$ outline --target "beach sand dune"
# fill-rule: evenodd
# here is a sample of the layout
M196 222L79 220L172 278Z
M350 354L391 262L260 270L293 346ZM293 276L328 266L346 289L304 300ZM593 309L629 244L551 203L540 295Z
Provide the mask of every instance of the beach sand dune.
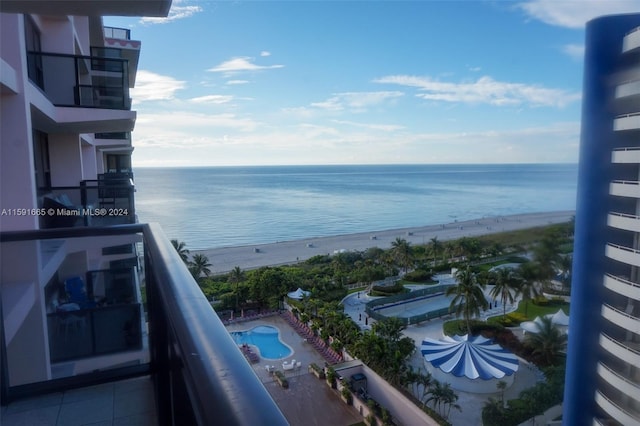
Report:
M402 238L414 245L428 244L432 238L437 237L440 242L465 237L471 237L506 231L516 230L567 222L576 214L573 210L554 212L532 213L507 216L487 217L465 221L419 227L385 230L325 237L310 238L299 240L232 247L226 247L195 251L192 253L202 253L208 257L214 274L225 273L237 266L244 270L267 266L289 264L308 259L314 256L332 254L342 251L362 251L372 247L388 249L396 238Z

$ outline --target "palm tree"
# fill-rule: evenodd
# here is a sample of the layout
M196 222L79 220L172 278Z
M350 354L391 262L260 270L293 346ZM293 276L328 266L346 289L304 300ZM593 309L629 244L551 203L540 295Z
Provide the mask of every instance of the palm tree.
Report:
M413 266L413 254L412 250L411 245L408 241L399 237L391 243L392 251L394 257L396 261L400 266L404 267L405 275L407 272L409 267Z
M238 290L240 282L244 281L244 273L239 266L235 266L228 277L228 281L235 284L235 292L236 304L235 308L238 309L239 301L239 294Z
M435 266L438 255L442 250L443 249L442 244L438 239L436 235L435 237L434 237L430 239L431 245L431 251L433 255L434 260L433 261L434 266Z
M525 316L528 316L528 302L539 295L537 283L540 276L537 268L535 262L527 262L520 265L517 269L514 277L515 281L515 285L517 288L517 294L520 295L525 303Z
M562 271L560 279L563 289L567 289L571 285L572 273L572 264L573 260L571 255L564 255L566 256L561 256L560 260L557 265Z
M506 316L506 302L513 303L514 301L515 284L514 273L512 269L508 267L502 267L492 274L494 286L490 292L490 295L495 299L500 299L503 306L503 320Z
M454 392L449 383L443 383L434 378L430 387L429 397L425 401L425 405L430 402L433 402L433 407L441 416L445 417L443 408L449 406L449 412L450 410L450 406L458 400L458 395ZM456 408L460 407L455 403ZM444 407L440 406L444 405Z
M402 379L401 384L406 387L410 389L413 395L417 395L417 391L416 387L419 386L419 377L420 375L419 370L414 372L413 366L409 365Z
M543 281L547 281L555 275L555 269L561 261L560 248L561 241L559 236L555 233L547 232L539 243L533 248L533 256L534 262L538 264L539 279Z
M500 400L503 406L504 406L504 394L507 387L507 382L503 380L501 380L497 382L496 386L497 388L500 392Z
M446 295L453 295L450 306L450 310L453 310L457 316L462 315L466 323L468 335L471 335L471 331L470 318L480 315L480 310L488 308L488 303L483 292L484 285L478 282L475 275L468 265L467 268L459 270L455 276L458 284L450 287L446 290Z
M192 274L197 281L203 274L208 277L211 273L211 269L212 265L209 261L208 257L202 254L198 253L198 254L193 255L191 262L189 264L189 268Z
M175 249L178 253L180 257L185 264L188 264L190 251L186 248L186 244L176 239L171 239L171 243Z
M421 396L420 400L423 401L423 405L426 406L426 402L425 399L429 393L432 382L434 380L429 372L425 374L418 373L418 387L421 386L423 387Z
M456 403L459 398L458 394L452 389L450 383L445 383L443 387L443 396L442 401L443 405L443 409L446 409L446 413L444 417L448 419L450 414L451 408L455 408L460 411L462 411L460 405Z
M525 337L525 344L532 349L533 354L539 356L542 361L545 365L553 365L559 355L565 351L567 343L567 335L561 332L553 322L551 317L543 316L538 324L538 333L527 333Z

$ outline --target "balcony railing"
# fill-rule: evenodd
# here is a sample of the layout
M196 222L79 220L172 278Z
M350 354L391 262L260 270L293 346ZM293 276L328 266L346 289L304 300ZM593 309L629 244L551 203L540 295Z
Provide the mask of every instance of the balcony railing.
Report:
M131 33L129 29L104 26L104 38L111 38L125 40L130 40Z
M130 142L131 140L131 133L129 132L103 132L99 133L95 133L94 136L97 139L120 140L126 140Z
M50 358L52 363L75 360L128 351L140 350L143 346L143 331L141 327L141 305L137 303L109 305L67 312L61 311L47 314L48 332L50 351Z
M74 228L0 233L0 242L3 253L23 260L29 251L34 250L32 262L44 271L57 261L61 264L58 273L81 264L78 250L82 247L96 255L97 248L116 244L117 239L141 239L140 247L144 256L147 325L149 332L149 363L101 369L57 379L48 379L45 371L40 380L17 384L11 379L22 374L34 376L31 371L40 367L30 359L36 357L38 350L47 347L46 335L31 332L43 326L38 317L44 315L42 305L28 292L21 291L21 287L29 287L28 278L35 271L13 263L5 256L2 260L2 290L0 308L0 400L5 404L20 398L38 394L88 386L137 374L150 374L154 380L158 423L162 424L235 425L284 425L288 423L225 328L173 247L157 224L143 225L136 224L115 227L93 228ZM15 293L31 308L16 313L8 299L16 300ZM58 252L67 249L68 259L61 259ZM30 288L37 293L47 292L37 285ZM6 321L11 323L10 334L5 335ZM113 312L119 320L127 316L121 312ZM11 306L10 312L1 312L3 306ZM48 362L44 356L39 362Z
M128 174L117 174L113 177L108 177L112 174L99 175L99 180L82 180L79 187L53 187L42 191L39 202L39 206L42 212L40 216L41 228L45 229L81 226L106 226L136 223L134 196L135 187Z
M126 59L95 56L87 56L34 52L27 52L28 78L41 89L53 105L63 107L101 108L126 110L130 109L128 63Z

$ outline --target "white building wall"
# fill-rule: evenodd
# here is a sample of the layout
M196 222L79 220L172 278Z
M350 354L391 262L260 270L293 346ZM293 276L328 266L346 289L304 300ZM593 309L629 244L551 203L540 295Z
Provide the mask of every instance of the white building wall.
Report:
M41 38L41 46L43 52L50 52L70 54L76 54L75 49L75 32L68 16L57 16L55 17L43 17L40 21L40 27L41 33L47 35Z
M49 134L49 149L51 172L51 184L53 187L66 186L78 187L83 177L82 162L82 154L78 135L72 134Z
M19 93L6 93L1 94L0 113L3 124L0 128L0 205L5 209L36 208L36 198L34 193L35 177L33 162L33 148L30 109L29 104L25 96L24 85L26 81L26 59L23 53L25 49L23 20L21 16L0 14L2 37L0 37L0 51L3 61L15 71L17 89ZM20 215L9 214L0 216L0 231L37 229L38 224L37 217L33 215ZM15 39L11 43L10 38Z
M50 364L44 295L41 275L42 271L40 257L40 243L36 241L3 244L0 254L0 277L2 285L3 315L7 318L15 317L18 321L12 321L16 327L7 338L7 361L11 366L21 366L10 370L10 385L16 385L50 379ZM30 288L31 297L25 298L18 295L26 288ZM4 306L6 300L23 301L15 306Z
M96 148L92 145L88 143L83 139L81 143L82 163L83 164L82 177L83 180L93 180L97 178L97 155Z
M85 55L87 56L90 55L90 43L89 22L88 18L79 16L74 16L70 18L74 31L76 43L79 50L76 54Z

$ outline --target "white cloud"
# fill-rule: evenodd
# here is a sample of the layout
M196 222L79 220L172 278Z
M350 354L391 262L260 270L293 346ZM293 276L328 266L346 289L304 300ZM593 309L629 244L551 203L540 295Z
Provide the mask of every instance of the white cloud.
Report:
M195 103L202 104L206 103L217 104L222 104L227 103L233 100L233 96L227 95L208 95L189 99L190 102Z
M339 111L348 108L359 110L365 109L367 107L380 104L388 100L392 100L404 96L404 93L399 91L377 91L373 92L346 92L333 94L333 96L325 101L312 103L311 106L322 109L332 111Z
M230 128L245 132L256 130L260 123L250 118L242 118L232 113L210 114L185 111L171 111L169 112L140 114L136 121L136 131L141 127L154 133L171 132L189 132L201 129L212 130L216 128Z
M229 73L247 71L256 71L260 70L269 69L283 68L285 65L257 65L252 62L252 58L248 57L235 57L207 70L207 71L212 72L222 72Z
M184 6L179 5L181 2L174 1L167 17L142 17L140 21L143 24L163 24L171 22L176 20L183 19L193 16L197 13L202 12L203 9L199 6L184 5Z
M562 51L566 54L573 59L578 60L582 60L584 57L585 46L580 44L567 44L562 47Z
M238 85L247 84L251 82L247 80L246 80L230 80L225 83L228 85Z
M404 126L390 124L370 123L362 123L344 120L333 120L331 121L337 124L341 124L355 127L360 128L389 132L401 130L405 128Z
M172 77L158 74L144 70L138 70L136 77L136 84L135 88L131 89L131 95L134 103L139 103L147 101L168 100L174 99L176 91L183 89L187 84L183 81L177 80Z
M474 81L457 83L443 82L427 77L404 75L392 75L374 79L376 83L394 84L418 88L419 92L416 96L427 100L462 103L485 103L498 106L530 104L532 106L545 106L562 107L581 98L579 93L570 93L563 90L546 88L539 86L497 81L488 76L484 76Z
M256 121L250 117L231 114L195 114L184 111L141 114L134 133L136 148L135 155L150 165L157 161L172 165L292 164L389 163L483 163L572 162L577 161L579 133L579 122L555 123L545 126L506 130L498 128L482 131L420 132L412 128L380 123L333 120L326 122L307 120L295 124L272 126Z
M544 22L551 25L578 29L583 28L586 22L596 17L611 14L639 12L640 8L640 0L587 0L530 0L518 5L526 14L533 18Z
M271 56L271 53L268 51L262 51L260 54L261 57L266 57Z

